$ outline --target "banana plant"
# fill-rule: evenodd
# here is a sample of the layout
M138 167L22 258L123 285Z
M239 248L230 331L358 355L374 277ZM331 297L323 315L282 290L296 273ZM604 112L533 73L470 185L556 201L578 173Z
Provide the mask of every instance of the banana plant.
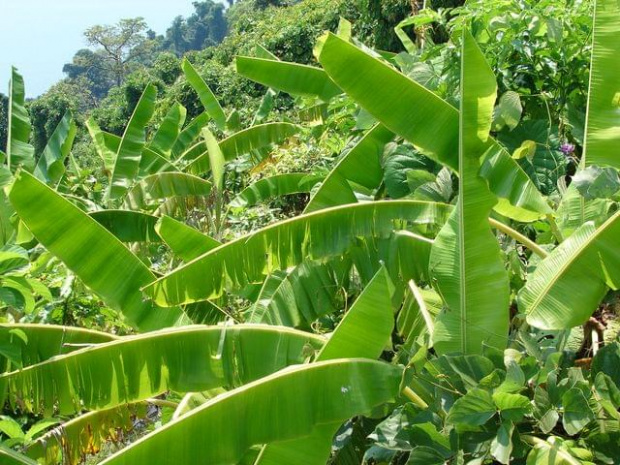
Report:
M144 146L146 142L144 129L150 120L155 110L155 102L157 95L157 90L154 85L149 84L145 89L135 108L119 144L114 161L111 174L109 191L107 195L109 201L114 201L120 199L127 191L131 186L138 174Z
M169 329L137 336L128 336L81 349L14 371L0 375L0 395L13 405L34 413L45 412L49 415L55 408L63 415L78 413L84 408L91 410L117 407L124 403L142 401L171 390L182 392L206 390L215 387L235 387L266 376L292 364L302 363L316 348L323 347L323 337L287 328L253 325L222 327L195 326Z
M548 329L567 329L584 323L597 308L609 288L618 289L620 285L620 260L612 242L617 235L618 213L612 216L602 224L596 225L590 221L594 212L599 222L608 215L600 211L600 199L587 200L571 184L561 207L576 219L570 223L579 226L544 260L528 278L527 285L519 292L519 304L529 323L537 327ZM606 165L616 170L620 168L613 148L620 147L620 124L615 97L620 81L617 75L608 71L617 65L620 37L620 8L615 1L600 0L596 2L594 22L590 87L589 91L584 148L580 166Z
M151 302L144 301L140 288L152 282L155 277L148 267L112 234L95 220L57 193L25 171L17 173L9 195L11 203L20 218L43 246L59 258L90 288L105 299L110 306L122 312L131 324L144 330L160 328L182 324L189 324L189 320L180 309L160 309ZM47 214L50 210L55 212L54 218Z
M247 187L234 198L228 205L233 208L246 207L250 207L273 198L283 197L287 195L310 192L317 183L323 180L323 176L319 175L309 175L305 173L288 173L286 174L276 175L258 180Z
M399 72L381 60L373 57L353 45L333 34L329 34L320 41L319 61L332 80L365 109L390 130L411 142L429 157L458 171L459 123L459 111L422 86ZM491 191L502 200L495 205L495 209L502 214L520 221L532 221L552 212L546 201L523 171L503 148L492 139L488 139L481 175L488 181ZM356 74L359 69L365 69L364 79L359 79Z
M503 350L507 343L509 321L508 308L510 290L507 274L500 253L500 248L488 222L488 218L497 199L491 192L487 183L480 175L480 160L488 149L493 110L497 93L495 78L483 55L468 31L463 34L461 73L461 99L459 113L459 188L457 205L448 221L436 238L431 250L430 267L436 289L446 302L446 309L437 316L433 336L433 346L440 353L459 352L465 354L482 352L484 344Z
M17 71L13 66L9 88L9 104L8 127L6 154L6 163L9 170L13 173L20 165L27 169L33 171L35 165L34 154L34 149L29 141L31 129L30 120L24 105L25 101L25 90L23 77Z
M332 437L342 422L353 409L345 414L349 389L357 389L356 398L363 399L369 407L377 402L376 389L386 389L391 392L380 403L397 396L399 367L370 361L379 356L389 339L393 324L393 313L391 307L391 288L386 271L381 269L358 299L318 354L314 362L298 368L290 368L219 396L180 416L167 425L168 431L161 430L153 433L149 441L155 444L166 440L177 431L193 431L195 421L214 426L211 422L203 423L208 418L219 418L218 411L222 401L231 405L246 405L241 411L248 411L254 398L259 395L269 406L264 412L278 418L278 425L287 421L281 415L288 411L288 418L294 404L284 400L296 390L292 387L304 382L310 387L319 381L325 389L329 390L332 381L327 378L333 376L344 382L342 371L353 366L359 375L349 374L348 384L340 384L341 393L346 394L342 404L325 404L317 410L317 406L313 406L314 398L304 395L303 406L295 420L285 428L257 429L242 442L234 439L234 425L242 420L242 416L230 417L230 429L220 426L218 435L218 444L224 443L225 447L212 448L208 459L213 463L235 463L245 454L250 446L270 442L262 447L255 464L283 463L325 463L330 452ZM151 446L141 447L137 444L124 449L109 459L109 463L123 463L152 454ZM373 382L375 393L370 391L362 380L367 369L372 366L376 376L380 376L381 382ZM391 371L396 375L392 380L382 377ZM264 413L258 409L251 416L257 419ZM183 464L192 454L178 457ZM312 408L313 415L305 415L300 412ZM272 396L279 396L280 402L271 403ZM365 357L341 360L338 357ZM282 405L283 409L279 410L276 405ZM333 365L327 360L334 360Z
M395 229L394 222L401 222L424 227L436 227L443 224L452 209L449 205L430 202L406 201L382 201L331 208L283 221L227 243L197 258L144 288L145 292L161 305L176 305L210 299L222 295L226 284L229 289L241 288L255 280L262 280L267 272L299 264L306 258L317 259L341 254L353 245L357 237L388 237Z

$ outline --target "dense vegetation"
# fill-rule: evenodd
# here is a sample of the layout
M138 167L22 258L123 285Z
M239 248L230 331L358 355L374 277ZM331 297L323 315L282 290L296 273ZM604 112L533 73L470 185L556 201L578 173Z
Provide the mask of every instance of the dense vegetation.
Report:
M89 29L93 42L117 41L118 54L79 50L64 80L33 102L26 102L22 76L14 69L1 115L0 220L0 329L1 463L210 464L491 464L560 465L620 463L620 250L620 157L620 7L617 1L518 0L447 2L369 1L307 0L293 3L254 1L237 2L226 10L211 2L197 2L195 16L177 19L165 36L148 33L141 18ZM79 60L97 57L105 74L100 82L79 68ZM151 63L136 59L147 48ZM119 40L127 28L132 39Z

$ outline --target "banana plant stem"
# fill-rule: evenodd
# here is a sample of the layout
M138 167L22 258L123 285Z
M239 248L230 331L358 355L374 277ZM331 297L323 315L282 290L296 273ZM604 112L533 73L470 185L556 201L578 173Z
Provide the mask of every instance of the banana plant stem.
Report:
M407 387L405 387L402 392L402 394L406 397L413 403L423 409L424 409L428 408L428 404L414 392L411 388Z
M502 232L517 241L530 250L534 253L542 258L546 258L548 256L548 252L543 249L536 243L517 231L502 223L492 218L488 218L491 226Z

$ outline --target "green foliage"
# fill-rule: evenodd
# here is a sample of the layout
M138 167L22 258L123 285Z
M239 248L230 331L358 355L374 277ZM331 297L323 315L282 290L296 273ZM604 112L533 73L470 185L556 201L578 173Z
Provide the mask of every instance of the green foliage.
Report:
M609 376L610 371L589 374L579 368L569 367L563 354L551 353L545 361L510 349L495 356L445 356L426 361L416 375L418 386L433 400L426 409L410 404L396 410L378 426L370 437L376 446L393 458L409 454L409 464L428 448L444 461L453 460L460 453L468 453L471 459L486 463L580 463L586 456L591 463L604 463L620 451L605 431L607 427L616 428L618 424L619 391ZM609 363L611 354L618 347L616 343L605 352L601 351L594 359L595 364ZM566 462L548 462L542 458L553 451ZM596 448L601 442L608 445L603 449Z
M593 25L588 3L555 0L506 2L426 2L427 10L417 11L419 2L330 1L262 2L243 0L226 11L229 33L220 46L223 6L209 2L194 3L196 14L176 21L166 37L147 31L140 20L121 23L137 28L123 53L154 53L127 61L122 82L86 117L96 102L95 88L117 80L120 66L104 75L87 74L82 58L115 61L103 51L83 53L71 71L77 74L26 106L21 76L13 72L6 122L11 157L0 169L0 399L0 457L17 463L76 464L101 449L92 462L117 463L190 463L313 464L614 464L620 454L619 257L617 251L620 179L614 156L617 145L617 0L597 0ZM119 31L98 28L90 34L111 41Z
M224 6L211 0L199 2L193 2L195 12L187 18L179 16L174 19L171 25L167 30L162 44L162 48L172 51L178 56L182 56L186 52L193 50L200 50L210 46L219 44L225 36L227 31L227 22L225 17Z

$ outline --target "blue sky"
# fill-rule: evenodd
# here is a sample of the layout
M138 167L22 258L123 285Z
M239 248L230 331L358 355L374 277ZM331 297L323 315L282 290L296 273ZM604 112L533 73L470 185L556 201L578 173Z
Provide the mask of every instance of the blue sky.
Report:
M34 97L43 93L51 85L63 77L62 68L65 63L69 62L77 50L86 46L82 31L95 24L112 24L123 18L143 16L151 28L159 34L164 32L176 15L187 16L193 12L192 0L0 0L0 92L7 94L11 65L16 66L24 77L27 97Z

